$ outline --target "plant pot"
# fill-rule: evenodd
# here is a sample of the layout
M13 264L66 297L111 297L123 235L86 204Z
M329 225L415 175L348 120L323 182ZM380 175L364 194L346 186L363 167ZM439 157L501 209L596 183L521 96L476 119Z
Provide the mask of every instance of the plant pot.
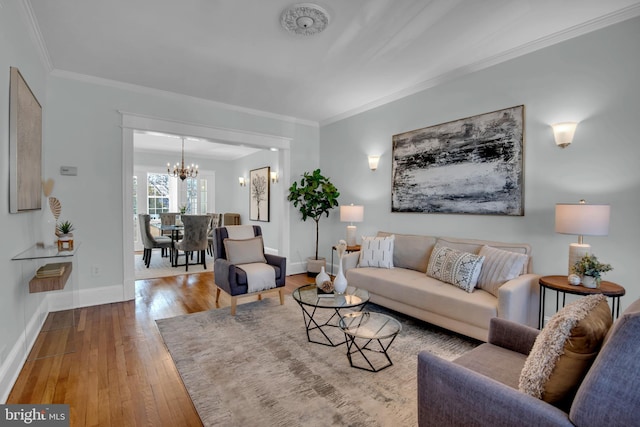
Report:
M73 250L74 246L73 234L72 233L69 233L65 234L61 234L58 238L58 251Z
M326 267L326 259L322 257L318 259L312 257L308 257L307 260L307 273L308 277L314 277L318 275L321 271L323 267Z
M584 275L582 278L582 285L587 288L597 288L600 286L596 277Z

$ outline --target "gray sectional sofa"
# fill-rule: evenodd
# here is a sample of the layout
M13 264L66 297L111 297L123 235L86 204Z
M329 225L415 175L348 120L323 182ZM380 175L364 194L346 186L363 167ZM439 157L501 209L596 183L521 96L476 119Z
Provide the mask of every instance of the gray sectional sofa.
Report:
M358 267L360 253L356 252L345 255L343 263L349 285L368 290L370 294L370 301L377 304L461 334L487 342L490 320L493 316L536 327L538 320L539 293L538 276L531 273L531 247L526 244L517 244L489 241L401 234L394 233L393 268ZM478 254L484 245L529 256L519 276L507 281L496 290L497 297L482 289L476 289L470 293L464 290L428 276L426 272L431 253L436 243L462 251ZM378 236L389 236L393 233L379 232Z

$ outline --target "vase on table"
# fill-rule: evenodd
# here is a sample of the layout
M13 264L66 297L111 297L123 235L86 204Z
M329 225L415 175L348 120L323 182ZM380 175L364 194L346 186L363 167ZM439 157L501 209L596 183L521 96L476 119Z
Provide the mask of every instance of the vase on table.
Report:
M342 258L339 261L339 269L333 283L334 287L334 292L337 294L342 294L346 291L348 283L343 271Z
M584 275L582 278L582 285L587 288L598 288L599 286L599 282L597 278L593 276Z
M48 204L47 204L42 208L41 223L41 233L42 243L44 247L52 247L55 245L56 233L56 220Z

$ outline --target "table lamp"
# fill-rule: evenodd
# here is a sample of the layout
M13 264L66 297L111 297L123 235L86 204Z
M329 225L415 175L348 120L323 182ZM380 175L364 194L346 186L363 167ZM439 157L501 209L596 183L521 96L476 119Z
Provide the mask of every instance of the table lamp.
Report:
M598 236L604 236L608 235L610 212L610 205L589 205L582 200L577 204L556 204L555 215L555 232L565 234L578 235L578 243L574 243L570 244L569 253L568 274L572 274L572 266L585 255L590 253L590 245L583 242L583 235Z
M363 222L364 208L362 205L346 205L340 206L340 222L348 222L351 224L347 228L347 237L346 241L348 246L356 246L356 227L352 223Z

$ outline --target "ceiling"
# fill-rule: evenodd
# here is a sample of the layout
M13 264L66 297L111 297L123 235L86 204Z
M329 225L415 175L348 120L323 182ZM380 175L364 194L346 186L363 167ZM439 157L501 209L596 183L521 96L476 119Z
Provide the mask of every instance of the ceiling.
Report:
M227 161L232 161L262 150L241 145L224 144L209 140L198 138L186 137L184 147L186 164L197 163L194 159L205 158ZM180 161L182 149L182 141L180 136L152 132L134 131L134 148L135 152L144 152L164 154L169 154L172 156L167 158L167 163L175 164Z
M54 74L82 78L87 76L177 93L312 123L326 124L461 75L629 18L640 15L640 0L324 0L316 2L330 14L329 26L322 32L312 36L294 35L286 32L280 25L281 12L296 2L285 0L54 0L24 0L39 39L45 62Z

